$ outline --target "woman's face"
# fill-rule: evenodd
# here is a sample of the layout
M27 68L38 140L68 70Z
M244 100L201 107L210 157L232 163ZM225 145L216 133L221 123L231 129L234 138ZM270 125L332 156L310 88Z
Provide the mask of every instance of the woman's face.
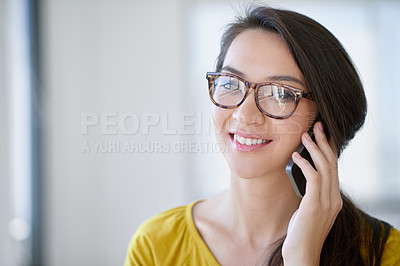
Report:
M259 111L256 105L253 90L239 107L232 109L223 109L213 105L212 112L217 140L232 171L237 175L244 178L253 178L274 173L282 174L292 154L301 142L301 134L309 129L316 116L317 109L315 102L305 99L301 99L294 113L287 119L276 119L267 117ZM306 90L304 77L294 60L288 48L278 34L261 30L245 30L235 38L228 50L221 71L237 75L252 83L273 82L288 85L302 90ZM245 145L252 143L255 138L255 143L263 143L254 145ZM243 138L239 143L236 138Z

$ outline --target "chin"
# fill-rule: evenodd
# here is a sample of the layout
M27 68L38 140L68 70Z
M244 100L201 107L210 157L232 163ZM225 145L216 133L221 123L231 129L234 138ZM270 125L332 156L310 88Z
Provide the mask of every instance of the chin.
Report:
M285 165L277 165L276 163L268 162L265 160L259 161L249 158L245 159L235 160L232 158L225 158L233 174L241 178L246 179L253 179L275 173L281 173L285 171Z
M244 171L239 170L238 172L236 169L231 169L233 174L238 177L242 179L250 180L258 178L262 176L262 173L257 172L253 171L245 171L248 169L243 169Z

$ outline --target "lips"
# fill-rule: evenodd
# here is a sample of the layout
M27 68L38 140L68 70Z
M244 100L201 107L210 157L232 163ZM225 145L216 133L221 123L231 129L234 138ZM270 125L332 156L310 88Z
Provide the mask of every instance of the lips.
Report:
M257 150L262 148L266 146L270 143L272 142L272 140L263 138L260 136L249 134L240 133L236 132L237 133L231 133L229 134L234 148L240 151L248 152Z
M234 140L240 143L240 144L247 145L254 145L266 143L272 141L270 140L258 138L247 138L239 135L235 133L233 135Z

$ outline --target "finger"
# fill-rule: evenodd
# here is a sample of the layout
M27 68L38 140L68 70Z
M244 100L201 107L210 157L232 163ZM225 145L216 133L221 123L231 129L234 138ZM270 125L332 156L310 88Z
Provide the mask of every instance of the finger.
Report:
M317 171L323 175L324 175L328 174L330 170L330 166L328 161L318 145L313 141L308 133L304 133L302 136L302 142L305 147L310 154L310 155L315 166Z
M294 162L295 163L296 163L301 170L307 182L306 184L306 188L305 195L307 195L310 197L314 198L318 198L320 197L321 185L321 181L319 177L317 172L310 163L297 152L292 153L292 158Z
M340 196L340 187L338 175L338 169L336 164L336 168L337 178L333 178L332 181L332 189L335 189L337 194ZM337 147L333 138L331 137L328 142L332 148L334 155L336 159L336 163L337 165L338 156Z
M337 161L337 156L332 148L331 144L328 141L326 135L324 131L322 122L317 122L314 127L314 133L316 142L318 146L324 155L324 156L328 161L330 163L335 166Z
M318 173L318 177L317 177L319 185L319 193L325 197L323 198L329 199L331 198L332 186L332 175L331 170L332 168L330 164L317 144L311 140L308 134L304 132L302 139L303 144L306 148L310 154L315 166Z
M336 159L338 159L338 150L337 146L333 137L331 137L328 142L331 147L333 152Z
M316 135L316 139L318 146L324 154L328 161L330 166L331 178L331 195L335 197L340 193L338 175L337 152L337 148L332 137L328 142L326 135L324 131L322 122L318 122L314 127L314 134Z

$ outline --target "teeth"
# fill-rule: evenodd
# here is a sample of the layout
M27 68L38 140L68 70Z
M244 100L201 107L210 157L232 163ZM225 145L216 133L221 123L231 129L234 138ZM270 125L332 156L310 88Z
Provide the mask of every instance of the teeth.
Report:
M236 134L234 134L234 140L240 143L240 144L247 145L253 145L265 143L269 142L269 140L260 139L246 138L239 136Z

